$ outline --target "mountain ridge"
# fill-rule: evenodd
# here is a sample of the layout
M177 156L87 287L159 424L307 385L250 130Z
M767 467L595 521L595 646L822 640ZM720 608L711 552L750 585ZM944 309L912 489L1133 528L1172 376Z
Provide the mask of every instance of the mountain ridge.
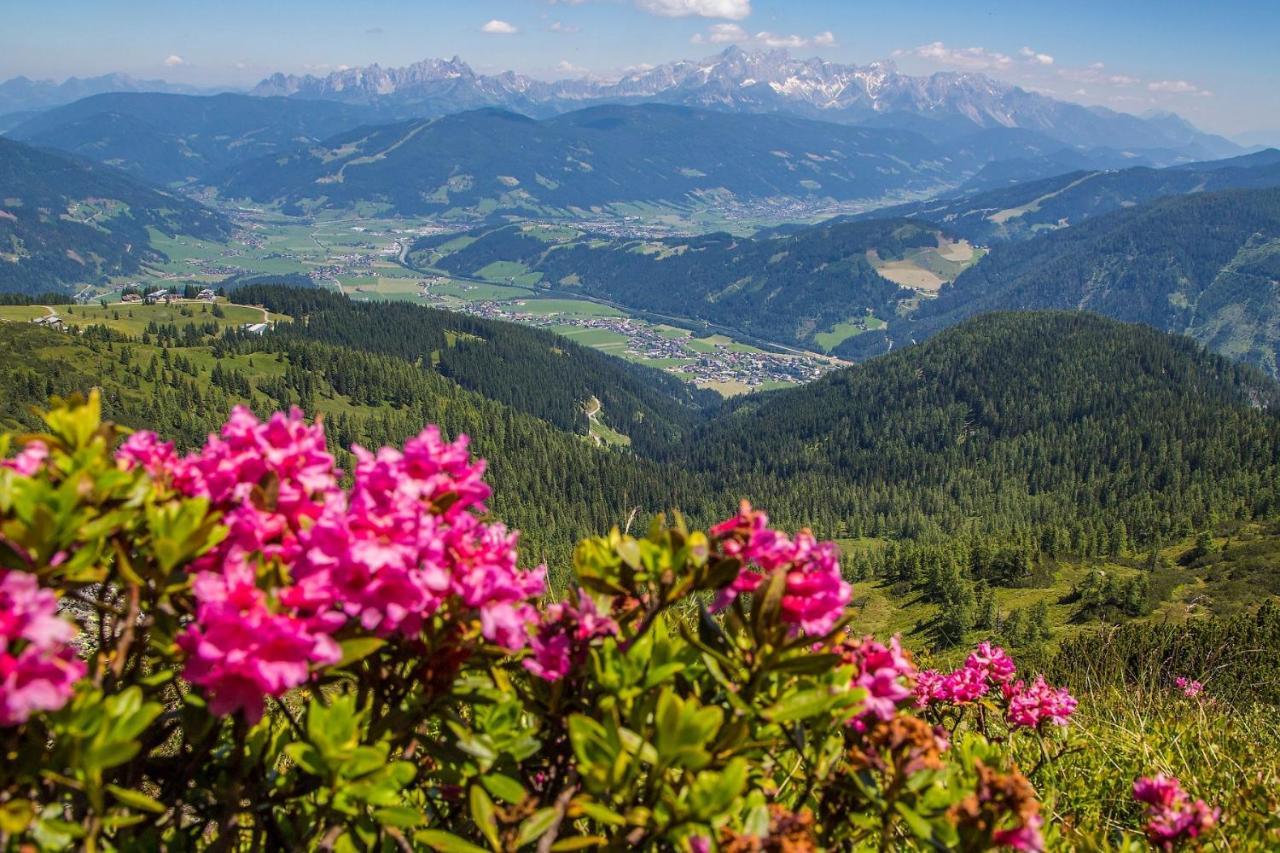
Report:
M1242 150L1227 139L1200 131L1183 120L1162 115L1144 118L1055 99L975 73L941 71L924 78L900 74L892 62L876 62L863 66L838 64L818 58L795 59L785 50L749 52L735 46L702 60L679 60L627 74L617 80L567 79L545 82L511 72L493 75L478 74L457 56L449 60L431 59L389 70L376 65L340 70L323 77L274 74L253 87L251 94L334 99L369 105L380 104L393 111L416 105L422 109L442 109L451 102L469 107L500 106L540 117L581 108L597 101L627 102L652 101L747 112L789 111L810 118L854 124L893 113L966 119L976 127L1018 127L1045 132L1072 146L1200 149L1207 156L1222 156Z

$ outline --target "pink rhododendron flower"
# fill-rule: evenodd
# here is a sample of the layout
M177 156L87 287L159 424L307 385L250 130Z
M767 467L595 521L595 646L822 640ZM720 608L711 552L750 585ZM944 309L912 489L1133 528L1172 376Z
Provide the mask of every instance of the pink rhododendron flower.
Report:
M841 577L838 546L830 542L819 542L807 531L802 531L793 539L768 527L767 515L753 508L744 500L737 515L711 528L711 534L726 555L743 561L744 565L734 580L719 593L711 609L718 610L728 607L739 594L755 592L774 572L786 572L786 584L781 607L783 621L792 627L792 631L810 636L821 636L829 633L842 616L852 594L852 587Z
M1210 807L1202 800L1191 801L1177 778L1161 774L1154 777L1142 777L1134 782L1133 795L1136 801L1146 804L1148 821L1145 830L1150 842L1161 849L1172 850L1177 843L1200 836L1215 826L1221 813L1220 809Z
M253 568L244 563L224 576L211 572L200 573L193 588L198 602L197 621L178 637L178 644L188 656L183 676L209 693L209 707L215 715L243 711L247 720L255 723L263 713L263 696L278 696L308 681L312 664L333 664L342 657L336 642L326 634L310 632L302 620L270 612L264 593L254 585Z
M558 681L584 661L591 639L617 635L618 626L612 619L599 613L593 600L584 590L577 593L577 607L570 602L559 602L548 607L532 639L533 656L524 660L523 665L529 672L548 681Z
M946 675L937 670L931 670L917 671L915 678L915 685L914 694L916 708L923 708L932 704L950 700L945 687Z
M47 445L43 442L38 440L34 440L27 443L21 451L12 459L0 460L0 468L8 468L23 476L31 476L35 474L48 458L49 452Z
M116 459L128 468L141 467L154 478L160 479L173 471L179 462L179 458L171 442L162 442L154 432L141 430L131 434L116 451Z
M57 615L57 598L51 591L40 587L34 575L16 571L0 571L0 726L13 726L27 721L33 714L60 709L72 697L75 682L84 677L87 668L69 644L75 634L75 626Z
M1189 698L1195 698L1201 695L1204 690L1203 684L1197 680L1193 680L1180 676L1175 679L1176 686L1183 691L1184 695Z
M357 462L350 493L344 493L320 423L308 424L298 409L261 421L244 407L236 407L218 435L211 435L202 450L179 459L150 433L135 433L116 453L123 465L142 467L155 477L165 477L180 494L208 499L228 530L219 545L194 563L196 619L179 641L188 658L185 677L207 690L215 713L242 711L252 720L261 714L263 696L276 696L307 681L314 669L339 659L332 634L350 624L381 636L413 636L443 607L454 619L478 621L483 638L513 652L526 646L538 615L531 602L544 591L545 567L526 571L517 567L517 535L500 524L483 523L478 516L490 492L483 480L484 462L470 457L465 436L447 443L433 425L405 443L404 450L352 448ZM258 569L267 563L277 565L286 581L269 595L257 587Z
M886 722L893 718L899 706L912 699L916 669L909 656L902 650L899 637L895 635L887 645L878 643L870 635L857 640L847 640L835 648L846 663L854 665L858 669L852 684L867 691L864 710L849 723L863 731L868 721L874 718Z
M1043 819L1038 813L1026 817L1021 825L1015 828L998 830L993 833L992 840L997 846L1006 847L1020 851L1030 851L1037 853L1044 850L1044 842L1041 832L1043 824Z
M1006 719L1010 726L1036 728L1046 722L1061 726L1067 725L1069 718L1078 704L1066 688L1055 689L1048 686L1041 674L1029 687L1020 680L1011 685L1007 684L1002 688L1007 703Z
M968 657L965 664L966 668L977 671L985 671L987 680L993 684L1004 684L1012 680L1016 671L1014 663L1002 647L994 646L988 642L982 642Z
M941 695L944 700L958 704L975 702L989 692L990 685L986 668L981 666L971 666L966 664L946 676L941 684Z

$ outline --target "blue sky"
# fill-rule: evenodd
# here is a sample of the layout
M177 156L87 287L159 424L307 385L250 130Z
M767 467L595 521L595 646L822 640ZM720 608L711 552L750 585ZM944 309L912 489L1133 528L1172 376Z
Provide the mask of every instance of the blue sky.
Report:
M344 0L220 0L198 3L145 0L6 0L5 27L0 33L0 79L20 74L57 79L116 71L191 83L246 86L275 71L324 73L342 65L402 65L424 58L458 55L483 72L511 69L545 78L582 74L613 75L625 68L711 54L734 42L747 47L787 45L793 53L858 64L891 57L903 71L974 70L1063 98L1135 112L1157 109L1176 110L1205 128L1226 133L1280 129L1280 0L1219 0L1212 2L1133 0L988 0L981 2L918 0L573 0Z

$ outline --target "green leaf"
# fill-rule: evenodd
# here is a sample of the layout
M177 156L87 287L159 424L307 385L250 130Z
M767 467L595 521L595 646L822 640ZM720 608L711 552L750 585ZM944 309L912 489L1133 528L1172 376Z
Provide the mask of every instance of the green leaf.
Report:
M485 790L480 785L472 785L470 789L470 808L472 819L488 841L494 850L500 849L494 804Z
M128 807L157 814L164 814L167 810L166 806L149 796L138 791L128 789L109 783L106 788L117 800Z
M390 806L377 809L373 812L373 817L381 824L407 830L423 822L423 815L416 810L407 806Z
M334 666L339 669L361 660L376 652L386 645L386 641L380 638L372 637L357 637L342 641L339 645L341 653L341 658Z
M524 820L520 825L516 840L516 846L521 847L541 838L551 827L555 822L557 813L556 809L548 807L540 810Z
M483 849L453 834L439 830L422 830L414 834L415 840L434 850L444 853L489 853Z
M479 780L486 790L495 797L513 805L519 804L526 798L527 794L524 788L515 778L502 774L491 773L483 776Z
M779 723L805 719L821 714L833 704L833 697L827 688L815 688L800 691L785 697L763 712L764 718L775 723Z

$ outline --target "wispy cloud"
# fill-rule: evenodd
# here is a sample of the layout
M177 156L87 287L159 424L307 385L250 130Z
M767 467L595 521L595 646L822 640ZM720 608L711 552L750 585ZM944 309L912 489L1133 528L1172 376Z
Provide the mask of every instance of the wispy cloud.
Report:
M1147 83L1148 91L1161 94L1180 94L1201 96L1210 97L1213 93L1185 80L1160 80Z
M482 32L487 34L508 35L515 34L519 32L518 28L510 23L499 19L492 19L486 23L480 28Z
M696 17L719 18L729 20L743 20L751 15L751 0L636 0L637 7L652 14L668 17Z
M581 31L579 27L575 25L569 25L557 20L551 23L548 28L549 31L562 34L575 34Z
M737 24L719 23L708 27L705 33L696 33L691 40L692 44L737 44L773 48L802 48L814 46L826 47L836 45L835 35L829 30L810 37L793 34L778 34L767 31L761 31L753 34Z
M177 67L187 64L184 58L176 54L172 54L163 59L163 64L168 67Z
M587 69L576 65L567 60L562 59L553 67L557 73L573 75L579 75L587 73Z
M1053 65L1055 60L1053 56L1044 53L1038 52L1029 47L1025 46L1019 50L1019 56L1042 65Z
M942 40L912 48L892 52L895 57L911 56L929 61L936 64L969 70L980 71L1007 69L1014 64L1013 58L1005 54L980 47L956 48L948 47Z

